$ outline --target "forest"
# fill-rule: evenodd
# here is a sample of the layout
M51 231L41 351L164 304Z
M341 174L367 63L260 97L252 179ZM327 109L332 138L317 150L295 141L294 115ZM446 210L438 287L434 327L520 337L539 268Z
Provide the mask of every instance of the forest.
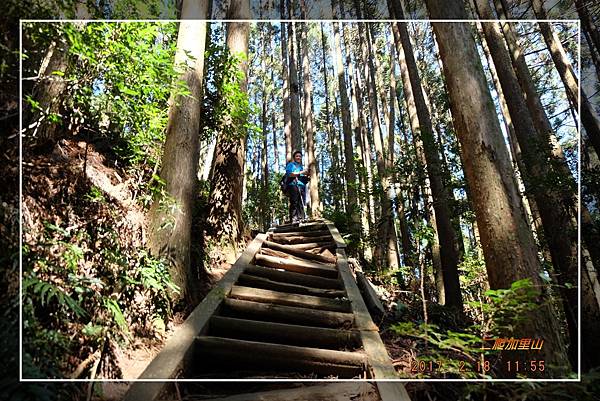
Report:
M307 220L331 222L343 240L349 268L356 279L398 378L418 380L403 383L411 399L592 400L600 393L600 285L597 274L600 263L600 30L600 7L592 1L412 0L311 2L307 0L180 1L168 8L165 2L147 2L144 12L161 16L164 20L109 21L129 18L133 2L82 2L62 11L67 21L39 21L51 8L20 22L21 48L3 59L2 65L18 63L18 79L0 68L3 81L16 80L20 97L2 96L4 176L0 225L7 269L2 288L9 305L2 332L20 332L21 345L3 336L3 348L22 347L10 360L26 379L135 379L234 266L260 234L290 224L290 196L280 186L295 152L300 151L308 182L302 204ZM21 384L4 381L10 399L122 399L128 383ZM424 383L423 379L582 379L571 383ZM189 385L171 399L210 399L236 391Z

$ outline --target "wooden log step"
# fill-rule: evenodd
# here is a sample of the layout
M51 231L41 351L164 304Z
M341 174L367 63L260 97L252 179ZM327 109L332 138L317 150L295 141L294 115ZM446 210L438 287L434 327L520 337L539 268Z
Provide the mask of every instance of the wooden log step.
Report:
M299 236L290 236L274 237L270 237L271 241L282 244L300 244L316 242L328 242L333 240L333 237L329 234L327 235L313 237Z
M351 312L351 306L349 301L306 295L299 295L269 290L240 286L235 285L231 291L229 297L237 299L281 305L310 308L322 310L341 312Z
M230 358L224 358L218 354L214 355L198 353L198 360L211 359L212 369L208 372L202 370L194 372L191 378L196 380L209 381L222 380L231 381L250 380L255 379L260 381L269 380L296 380L303 378L328 380L329 379L365 379L367 375L366 370L356 366L346 365L327 364L315 362L304 363L304 368L302 363L298 363L296 368L292 368L282 360L270 360L259 365L255 363L255 360L245 355L237 355Z
M285 229L291 227L299 227L300 223L298 222L287 222L289 223L284 223L271 228L274 230Z
M255 265L270 267L306 274L319 276L329 278L338 278L338 273L337 269L323 264L280 258L267 255L257 254L255 257Z
M352 377L361 376L367 365L367 359L364 353L341 351L258 342L207 336L196 337L196 356L203 360L211 359L226 363L234 370L234 366L242 366L246 369L251 366L258 369L266 367L280 369L284 371L292 371L316 373L322 375L338 374L343 377Z
M268 241L264 241L261 249L263 250L267 248L292 255L300 258L309 260L313 260L325 263L336 263L336 258L332 255L333 256L328 256L307 252L301 249L298 249L288 245L279 244L274 242Z
M268 322L266 322L220 316L213 316L210 321L210 326L208 335L246 340L267 342L272 343L321 348L346 349L356 349L360 347L360 334L354 330L343 330Z
M347 313L319 310L297 307L278 305L228 298L223 301L223 306L221 310L220 315L277 322L313 326L336 328L349 328L353 326L355 316L351 313Z
M341 298L346 296L346 292L342 290L314 288L296 284L284 283L266 278L254 276L249 274L242 274L238 279L238 283L245 286L270 290L290 293L316 296L330 298Z
M325 265L326 267L335 268L335 263L328 261L317 260L304 258L288 253L265 247L262 247L259 253L265 255L277 257L288 260L297 260L302 262L306 262L310 263L313 262ZM315 253L305 252L309 255L318 256L322 256Z
M275 227L273 230L274 233L283 233L300 231L304 232L320 230L328 230L328 226L323 223L316 223L310 224L295 224L283 226Z
M322 230L308 231L297 231L281 233L275 232L268 234L269 237L278 238L284 238L290 236L310 237L331 236L331 232L327 229Z
M301 244L279 244L295 249L309 251L317 249L320 251L322 249L326 249L335 250L337 247L336 243L332 241L328 241L324 242L313 242Z
M310 242L299 244L282 244L280 245L285 245L293 248L303 250L307 250L307 251L312 248L324 248L331 249L332 251L336 249L337 248L337 244L333 241L319 241L321 242L314 241L316 242ZM313 237L314 240L317 237Z
M366 362L366 356L360 352L351 352L308 347L301 347L288 345L258 342L209 336L197 336L196 341L197 350L201 349L216 350L221 349L230 353L242 353L247 354L252 358L262 357L279 358L284 358L290 362L293 360L300 360L358 366L365 366Z
M312 287L322 289L343 289L340 280L326 278L305 274L287 271L282 271L267 267L248 265L244 271L245 274L261 277L280 282Z
M290 259L304 261L309 261L311 260L303 259L285 252L283 252L269 248L264 247L260 249L260 254L277 257L284 259Z

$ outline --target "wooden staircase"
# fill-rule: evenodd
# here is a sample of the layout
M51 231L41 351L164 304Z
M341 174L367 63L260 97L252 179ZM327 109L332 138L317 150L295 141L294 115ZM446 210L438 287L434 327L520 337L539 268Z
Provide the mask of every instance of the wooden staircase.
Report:
M124 397L126 401L157 400L171 392L173 380L188 380L203 381L251 379L353 379L362 380L399 379L348 267L343 239L333 224L322 220L272 227L267 233L257 235L233 266L191 314L141 375L140 380L166 379L171 381L135 382ZM382 400L410 400L401 383L377 382L376 387Z

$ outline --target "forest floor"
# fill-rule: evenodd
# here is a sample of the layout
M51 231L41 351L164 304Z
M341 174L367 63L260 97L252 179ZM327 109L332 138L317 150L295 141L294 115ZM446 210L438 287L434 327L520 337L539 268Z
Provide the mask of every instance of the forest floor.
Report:
M24 243L32 257L24 256L24 271L32 271L35 277L40 277L69 292L74 281L81 280L98 283L94 288L97 298L78 300L90 314L107 314L103 320L113 330L118 329L109 313L104 310L100 301L107 299L120 298L120 306L128 324L131 335L127 341L112 341L111 350L104 358L110 358L112 367L102 372L109 375L97 377L137 378L192 310L191 306L175 305L170 317L158 326L153 325L152 319L157 301L154 293L139 285L134 288L135 293L127 298L122 293L128 290L124 283L135 277L145 257L139 257L146 244L147 210L140 205L141 192L134 177L129 176L124 168L120 167L110 149L80 141L63 139L58 142L51 151L39 154L23 152L23 211ZM205 262L200 299L218 282L231 266L215 247ZM90 356L98 346L89 338L79 340L79 344L70 347L66 366L69 371L60 372L67 377ZM53 322L36 312L37 320L70 338L79 337L85 326L80 322L70 322L68 318ZM118 399L127 388L127 383L104 386L107 399ZM49 310L49 315L57 314L56 310Z

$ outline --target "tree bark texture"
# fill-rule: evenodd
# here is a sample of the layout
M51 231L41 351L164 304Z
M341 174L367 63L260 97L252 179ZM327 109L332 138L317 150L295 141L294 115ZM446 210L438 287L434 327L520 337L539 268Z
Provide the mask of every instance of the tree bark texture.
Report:
M524 170L521 171L527 191L532 195L539 210L544 230L544 236L550 250L553 264L561 289L571 340L570 356L572 365L577 367L577 304L578 260L576 216L574 209L570 207L565 209L559 192L545 184L546 178L552 174L551 165L545 161L551 157L548 147L536 145L544 141L540 138L530 115L527 111L527 107L500 30L499 23L482 22L483 31L490 51L503 93L507 100L507 105L521 151ZM486 0L476 0L481 19L489 19L492 12ZM563 286L568 283L573 286L569 289Z
M405 53L400 41L398 24L393 24L392 28L397 51L398 61L400 71L404 97L407 107L412 136L412 144L416 153L417 173L414 175L419 184L415 188L420 187L423 195L423 200L427 223L434 229L435 237L439 238L438 228L435 211L433 207L433 199L429 177L421 173L426 167L427 162L425 155L423 143L419 134L420 126L414 96L406 61L405 60ZM434 241L431 245L431 253L436 286L439 304L445 304L445 290L442 269L440 245L440 241ZM413 213L416 215L416 203L414 199L418 197L418 191L413 197L413 201L415 205Z
M238 126L234 137L220 133L217 140L215 162L211 179L211 191L209 201L209 214L207 221L211 228L213 237L218 241L230 246L232 251L236 248L236 244L241 238L243 226L242 215L242 191L244 179L245 150L246 136L245 128ZM226 44L231 54L240 58L239 68L243 75L239 82L239 90L245 93L247 92L248 46L249 22L229 22L227 26ZM249 4L247 0L235 0L230 3L228 14L230 20L249 18ZM236 258L233 251L228 257L232 261Z
M180 22L175 59L176 67L182 68L180 78L186 82L191 93L189 96L180 96L171 99L165 144L160 175L165 184L165 194L154 200L150 213L149 236L149 246L152 254L166 257L169 261L171 278L181 290L181 297L197 303L196 294L197 276L191 265L191 230L194 198L197 180L196 175L199 162L199 149L198 134L201 116L200 103L202 92L206 22L184 20ZM206 14L206 4L201 5L190 1L183 2L182 15L191 18L205 19Z
M494 86L498 95L498 100L500 105L506 132L508 133L509 145L515 168L516 171L522 172L526 171L523 161L521 149L516 134L514 126L503 90L499 80L489 48L484 37L483 28L480 22L477 22L482 48L486 57ZM543 228L538 208L534 197L523 196L523 203L528 216L531 220L532 229L537 233L543 233ZM523 182L518 177L517 181L520 189ZM551 257L546 257L549 255L543 255L546 260L550 261ZM547 253L547 247L541 251Z
M371 169L370 156L368 157L370 146L368 142L364 140L365 122L364 122L362 94L360 78L356 65L353 63L349 50L346 53L346 68L348 72L352 110L351 116L355 138L356 148L366 174L358 174L360 189L364 195L358 197L361 219L361 224L364 235L370 236L372 224L371 220L372 200L371 190L372 186L371 181ZM344 44L344 48L348 50L350 41L349 35L343 24L341 28ZM365 259L370 261L372 257L372 250L370 246L366 246L363 251Z
M555 180L559 180L563 183L561 188L564 207L574 209L576 205L576 196L575 191L576 185L563 153L562 149L553 132L550 122L537 93L530 73L524 58L524 52L518 44L514 27L511 22L503 22L501 25L509 48L512 60L519 82L527 100L527 104L539 134L543 140L543 144L549 144L552 150L553 164L556 174ZM592 257L594 265L600 265L600 249L596 251L599 238L598 229L592 224L588 224L583 216L590 213L583 203L581 207L582 223L582 237ZM500 19L506 19L508 15L499 0L495 0L494 4Z
M312 218L320 218L322 211L322 206L319 197L319 178L317 172L317 168L315 152L314 133L313 108L312 99L312 82L310 74L310 63L308 49L308 37L307 32L309 27L305 22L301 27L302 50L303 86L303 117L305 130L308 165L310 181L309 186L310 200L310 213Z
M556 33L553 29L551 24L547 22L539 22L540 30L566 91L568 100L571 104L573 110L580 110L580 116L583 127L596 151L599 152L600 148L596 148L595 145L600 143L600 119L592 104L590 103L585 91L581 88L581 96L579 96L579 81L562 45ZM533 7L536 14L539 19L547 19L546 13L540 0L532 0ZM580 105L578 101L580 97L581 100Z
M287 37L288 41L288 63L289 73L290 97L291 137L292 152L297 150L302 151L302 138L300 120L300 90L298 78L296 51L294 44L295 43L294 39L295 23L291 22L292 23L287 23L288 27ZM286 161L291 161L291 157L290 159Z
M402 78L408 78L410 83L418 120L418 131L412 133L422 140L427 170L431 187L435 214L437 231L440 247L441 267L443 279L446 305L462 309L462 301L458 273L459 253L458 248L457 235L452 224L448 190L442 181L442 172L441 163L434 137L431 116L425 100L423 90L406 23L397 23L399 40L398 45L402 47L398 52L403 51L406 65L400 67L406 71ZM394 11L396 18L403 19L403 15L400 4Z
M262 137L261 167L262 173L262 189L260 194L261 208L261 218L263 231L267 231L271 224L269 201L269 180L268 147L268 130L267 110L268 106L267 101L270 97L271 90L267 88L266 80L266 76L263 77L262 96L262 111L261 115ZM266 72L266 55L268 51L266 42L267 38L265 29L263 26L262 39L263 44L262 71ZM273 63L272 54L271 55L271 64Z
M30 107L23 107L26 112L24 118L24 124L34 129L31 134L37 144L42 146L47 144L54 145L58 138L65 117L63 107L62 107L68 82L64 76L67 72L69 65L69 59L68 55L69 49L68 43L58 40L54 40L50 45L40 67L38 75L38 79L33 89L33 98L38 102L39 106L34 110L29 111ZM52 117L58 117L58 122L53 122Z
M594 22L589 12L587 4L593 3L591 1L587 0L574 0L579 17L580 17L582 29L589 35L591 43L595 49L596 53L600 53L600 31Z
M391 57L389 67L389 76L390 82L388 90L389 90L388 121L388 131L386 151L386 168L388 172L393 171L394 167L395 137L396 115L396 91L395 68L394 45L390 43L390 51ZM394 199L398 199L395 193L395 188L393 184L393 177L390 177L390 184L388 190L390 201L390 217L388 221L389 226L388 247L387 258L388 256L388 264L391 268L396 269L400 266L400 250L398 244L398 236L392 208L394 203Z
M360 47L364 69L365 82L368 98L369 110L369 114L371 121L371 129L375 150L378 177L381 185L382 191L380 195L381 209L380 221L378 223L378 233L377 260L381 268L387 266L388 245L389 247L388 239L391 234L390 230L392 215L391 201L389 195L389 178L386 171L386 160L384 155L378 99L375 76L374 55L368 30L369 26L358 22L358 27Z
M332 49L334 52L333 58L335 63L335 68L338 80L338 84L340 96L342 121L342 127L344 138L344 152L346 161L344 170L347 188L348 196L347 208L346 213L351 220L354 226L354 231L358 232L360 229L359 211L358 207L356 181L356 173L354 163L354 156L352 140L352 125L350 112L351 108L347 90L347 86L345 77L341 46L339 23L333 22L334 45Z
M432 23L438 44L448 88L453 119L462 150L462 157L477 219L491 289L508 288L517 280L528 279L539 289L543 284L539 275L541 269L533 237L526 221L507 149L505 145L494 106L469 24L455 23ZM545 345L542 353L547 365L553 365L550 372L556 376L564 375L568 369L568 361L551 311L542 298L538 300L541 304L529 313L529 318L519 325L519 335L545 339ZM467 16L462 1L427 0L427 6L432 18L450 18L463 19Z
M285 161L286 163L292 160L292 154L293 150L292 137L291 105L290 86L290 76L288 64L289 57L288 48L288 42L286 32L286 26L290 23L280 23L282 55L282 76L283 88L282 92L283 100L284 129L284 133L286 148L286 156ZM282 7L285 0L281 0Z
M597 324L600 320L600 285L598 271L593 264L587 250L582 247L581 286L581 320L582 342L581 347L584 350L581 355L582 371L585 372L594 367L598 366L600 362L600 344L597 340L600 336L600 326Z
M335 136L332 125L332 118L330 104L331 101L329 89L329 81L327 61L327 41L324 29L324 23L319 23L320 29L322 65L323 80L324 84L325 106L325 129L327 134L329 149L331 156L331 166L330 175L333 180L332 186L333 196L333 202L336 208L339 209L341 200L339 184L340 180L339 169L340 171L338 149L334 140Z
M552 144L552 154L554 161L553 165L556 170L555 175L560 176L567 183L564 188L560 189L561 204L564 210L571 210L575 214L576 202L575 185L561 148L553 134L550 123L537 94L525 62L523 52L517 42L514 28L511 23L503 23L502 28L509 47L514 67L522 89L526 96L528 106L534 117L534 121L542 144ZM590 214L585 204L581 204L581 231L586 250L582 244L582 252L589 250L594 266L598 266L600 262L600 254L597 246L599 239L598 231L591 219L585 218ZM497 0L495 4L498 15L503 19L507 18L507 12ZM591 317L598 312L593 308L585 308L582 304L582 314L585 310ZM581 318L582 324L592 324L589 320ZM584 111L582 106L582 122L584 122ZM583 298L592 296L590 294L582 294ZM589 363L589 357L585 357L584 363ZM592 145L595 139L590 137ZM582 286L582 291L586 291L586 287Z

